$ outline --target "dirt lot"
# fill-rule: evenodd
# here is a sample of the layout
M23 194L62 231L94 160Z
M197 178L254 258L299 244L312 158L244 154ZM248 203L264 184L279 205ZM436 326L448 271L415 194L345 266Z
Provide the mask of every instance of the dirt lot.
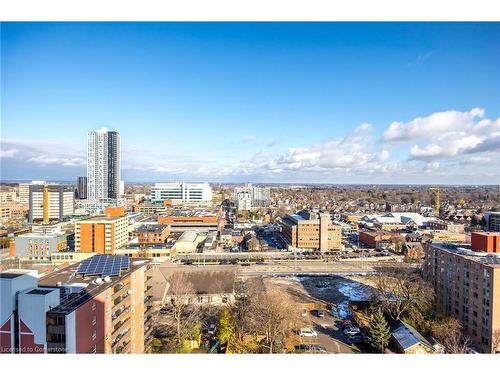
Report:
M349 300L362 300L369 299L373 291L372 287L363 284L357 281L337 276L308 276L306 277L266 277L262 280L266 288L276 288L288 294L302 307L308 310L307 316L302 318L305 327L312 327L317 333L318 337L298 337L298 342L305 344L317 344L323 346L330 353L359 353L364 351L362 345L357 346L349 344L346 337L339 327L340 320L350 317L347 306ZM325 311L325 317L316 317L317 308ZM327 307L330 303L338 306L337 310L328 311Z

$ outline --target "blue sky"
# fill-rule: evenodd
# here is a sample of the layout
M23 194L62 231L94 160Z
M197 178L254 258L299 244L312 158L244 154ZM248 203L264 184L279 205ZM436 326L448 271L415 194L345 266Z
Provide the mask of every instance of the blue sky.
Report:
M500 145L500 24L474 23L1 23L1 179L72 179L85 174L86 132L103 126L121 132L123 177L127 181L164 181L175 179L238 182L411 183L500 183L500 171L491 168L491 161L498 160Z

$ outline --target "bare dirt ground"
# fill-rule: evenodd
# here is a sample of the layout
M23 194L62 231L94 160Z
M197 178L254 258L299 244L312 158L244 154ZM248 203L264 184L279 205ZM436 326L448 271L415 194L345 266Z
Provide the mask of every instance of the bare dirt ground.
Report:
M347 304L349 300L362 300L369 299L373 291L372 287L355 280L338 276L308 276L304 277L263 277L262 281L266 289L277 289L287 294L302 308L307 308L307 317L301 317L304 327L312 327L317 333L317 337L298 337L298 343L311 344L317 344L325 347L328 353L362 353L362 347L350 345L339 327L340 320L348 317ZM339 306L338 313L333 314L327 308L332 304ZM325 310L325 317L316 316L317 309Z

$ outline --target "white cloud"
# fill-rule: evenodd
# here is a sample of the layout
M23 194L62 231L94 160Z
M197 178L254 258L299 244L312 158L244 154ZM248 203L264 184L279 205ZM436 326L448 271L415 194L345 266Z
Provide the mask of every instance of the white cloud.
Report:
M250 136L247 136L241 139L241 142L246 143L250 143L256 140L256 136L252 135L248 135Z
M432 52L430 51L425 53L424 53L417 56L417 58L409 63L408 64L409 67L420 65L422 64L432 56Z
M46 155L40 155L27 159L27 161L42 165L48 165L53 164L65 166L82 166L86 165L86 160L82 158L64 156L62 157Z
M412 142L409 154L410 158L428 160L442 158L456 158L466 154L499 152L500 146L500 119L492 120L485 118L485 109L475 108L465 112L453 111L437 112L426 117L418 118L406 123L398 122L392 122L380 139L388 145L404 145Z
M14 148L13 148L5 150L3 149L0 150L0 158L11 158L15 156L18 152L20 150L18 150Z
M452 111L438 112L422 118L418 118L406 123L396 121L390 124L389 128L383 133L382 140L385 142L406 142L421 139L432 139L448 133L454 133L467 130L474 127L476 118L484 118L484 109L474 108L470 111L466 112Z

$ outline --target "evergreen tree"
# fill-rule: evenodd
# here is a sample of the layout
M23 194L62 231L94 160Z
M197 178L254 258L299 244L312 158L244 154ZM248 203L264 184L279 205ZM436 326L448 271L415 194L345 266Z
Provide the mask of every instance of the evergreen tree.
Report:
M388 343L391 335L387 322L382 312L379 310L375 314L370 321L367 340L370 345L375 349L380 351L383 354L384 350Z
M219 319L219 324L218 337L222 345L223 344L227 344L229 341L234 332L234 328L232 320L230 313L228 309L223 309L223 310Z

